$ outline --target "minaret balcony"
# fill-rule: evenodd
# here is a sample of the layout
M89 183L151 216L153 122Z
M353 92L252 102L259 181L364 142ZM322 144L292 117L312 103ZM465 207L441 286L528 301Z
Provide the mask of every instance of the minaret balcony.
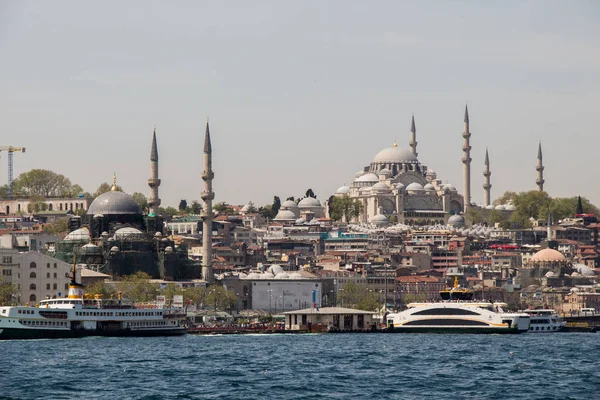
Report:
M465 143L462 148L463 152L466 152L471 150L471 146L466 143Z
M209 200L213 200L215 196L214 192L202 192L201 197L201 199L205 201Z
M484 177L489 178L491 176L491 172L489 171L485 171L483 174Z
M471 137L471 133L469 132L463 132L462 135L463 138L468 139Z
M160 186L161 182L161 180L159 179L154 179L150 178L152 179L148 179L148 185L152 188L154 188Z
M470 164L472 160L470 157L464 156L462 159L463 164Z
M536 184L539 185L543 185L545 182L545 180L543 179L538 178L537 180L536 178Z
M544 170L544 166L539 165L536 167L536 171L541 172Z
M484 184L483 187L486 191L487 190L491 189L492 185L490 184Z
M204 180L212 180L214 177L214 173L211 171L203 171L201 178Z

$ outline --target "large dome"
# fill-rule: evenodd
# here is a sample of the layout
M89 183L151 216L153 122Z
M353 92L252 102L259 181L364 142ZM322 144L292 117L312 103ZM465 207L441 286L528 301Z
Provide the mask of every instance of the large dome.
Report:
M546 262L561 261L565 261L566 259L564 255L558 251L550 248L545 249L541 250L536 253L531 257L530 261L535 262Z
M117 214L141 214L140 208L138 204L131 196L119 191L110 191L100 195L92 202L87 211L87 214L92 216L98 214L106 215Z
M418 159L411 151L398 147L391 147L381 150L374 158L372 163L418 163Z

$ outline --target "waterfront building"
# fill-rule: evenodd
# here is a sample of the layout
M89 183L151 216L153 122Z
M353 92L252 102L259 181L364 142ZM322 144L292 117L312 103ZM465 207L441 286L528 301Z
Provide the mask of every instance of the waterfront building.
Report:
M292 331L304 331L321 332L334 330L349 331L357 331L370 330L374 325L374 312L352 309L337 307L325 307L321 308L309 308L298 310L285 312L285 329Z

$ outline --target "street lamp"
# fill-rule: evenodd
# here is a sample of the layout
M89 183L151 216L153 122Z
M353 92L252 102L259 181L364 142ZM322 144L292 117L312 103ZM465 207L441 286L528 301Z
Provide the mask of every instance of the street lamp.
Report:
M272 314L272 294L273 290L271 289L268 290L269 294L269 314Z

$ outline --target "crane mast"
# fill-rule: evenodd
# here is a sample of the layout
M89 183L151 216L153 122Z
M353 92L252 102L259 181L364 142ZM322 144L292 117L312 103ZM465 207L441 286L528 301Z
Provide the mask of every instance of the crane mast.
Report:
M13 152L20 152L25 153L26 149L23 147L17 148L19 147L7 146L0 146L0 151L8 151L8 195L9 199L12 199L12 193L13 171Z

